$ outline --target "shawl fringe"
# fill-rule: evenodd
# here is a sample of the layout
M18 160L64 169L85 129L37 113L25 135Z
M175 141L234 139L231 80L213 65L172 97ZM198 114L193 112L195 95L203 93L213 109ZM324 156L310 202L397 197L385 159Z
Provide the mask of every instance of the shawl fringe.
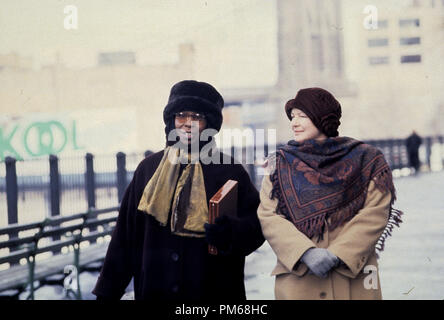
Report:
M402 222L401 216L403 215L403 212L392 207L397 198L392 176L391 170L388 168L378 174L374 179L376 186L378 190L383 191L388 189L391 193L392 197L390 204L390 209L388 221L386 226L383 232L378 240L376 244L376 250L381 253L385 247L385 242L388 237L392 235L393 227L399 227ZM378 259L380 257L377 255Z
M278 204L276 210L279 213L285 216L288 220L292 220L285 203L282 193L280 189L278 178L278 171L276 168L270 176L270 179L272 183L272 188L270 196L270 199L276 199L278 200Z

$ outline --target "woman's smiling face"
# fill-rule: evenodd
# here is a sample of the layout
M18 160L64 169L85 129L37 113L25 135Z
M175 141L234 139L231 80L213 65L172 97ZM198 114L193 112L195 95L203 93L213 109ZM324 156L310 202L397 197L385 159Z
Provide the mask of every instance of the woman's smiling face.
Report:
M313 123L309 117L302 111L294 107L291 111L291 127L294 134L294 140L298 142L304 142L302 141L313 139L318 140L322 140L327 138L327 136L318 130L318 129Z

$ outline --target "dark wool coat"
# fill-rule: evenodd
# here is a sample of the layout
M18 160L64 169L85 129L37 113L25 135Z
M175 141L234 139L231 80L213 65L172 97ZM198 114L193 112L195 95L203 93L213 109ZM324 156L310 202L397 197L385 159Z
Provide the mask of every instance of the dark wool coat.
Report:
M134 279L135 300L188 300L192 301L213 300L245 300L244 273L245 256L257 249L264 241L257 215L257 209L260 201L258 192L251 182L247 173L240 163L233 164L233 158L230 164L202 164L207 200L211 198L228 179L238 180L238 213L239 221L235 226L232 234L233 248L229 254L213 256L208 253L208 244L205 238L195 238L178 236L171 233L169 225L163 227L151 216L137 209L145 187L157 168L163 156L163 150L145 158L138 166L122 200L118 218L99 278L93 292L99 298L120 299L133 276Z

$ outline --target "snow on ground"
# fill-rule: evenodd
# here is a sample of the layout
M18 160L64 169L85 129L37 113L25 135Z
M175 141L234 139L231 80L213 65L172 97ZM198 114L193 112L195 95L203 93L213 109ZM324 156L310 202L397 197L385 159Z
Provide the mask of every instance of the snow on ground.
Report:
M395 179L398 198L395 207L404 211L403 222L400 229L395 228L392 237L387 239L385 251L380 254L379 267L383 295L384 299L444 299L444 198L443 194L444 186L444 171L435 173L424 173L417 176L411 176ZM274 299L274 278L270 274L276 262L276 257L267 242L246 259L245 275L247 298L260 300ZM85 272L80 275L80 280L83 299L92 299L96 298L91 293L97 279L98 272ZM35 299L64 299L65 297L62 287L52 286L45 286L35 292ZM132 299L132 287L130 283L125 299Z

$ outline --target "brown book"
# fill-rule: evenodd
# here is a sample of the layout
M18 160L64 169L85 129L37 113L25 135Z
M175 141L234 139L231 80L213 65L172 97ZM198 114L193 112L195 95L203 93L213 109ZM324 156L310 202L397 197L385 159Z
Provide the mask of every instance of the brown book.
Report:
M209 223L213 225L217 217L224 215L233 216L237 216L237 206L238 186L238 182L234 180L228 180L216 193L209 201ZM213 255L217 255L217 250L215 246L209 245L209 253Z

